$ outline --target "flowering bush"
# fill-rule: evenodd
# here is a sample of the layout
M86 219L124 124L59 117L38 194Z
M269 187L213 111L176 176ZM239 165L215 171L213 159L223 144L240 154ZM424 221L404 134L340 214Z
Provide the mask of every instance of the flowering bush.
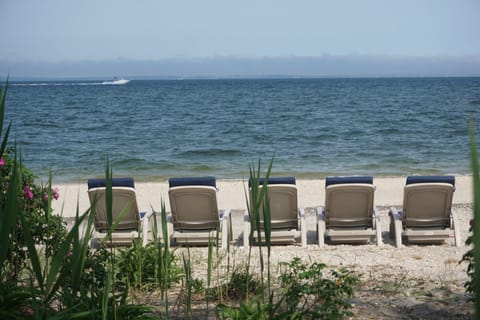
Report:
M44 247L46 256L51 256L56 248L63 242L66 234L66 229L65 224L60 216L51 214L51 201L57 200L59 197L58 189L54 188L48 191L48 186L34 183L35 175L23 165L21 167L21 186L18 196L20 200L20 208L24 213L34 240L36 245ZM26 255L24 234L19 225L17 227L16 237L13 242L13 247L10 252L9 260L14 271L14 277L25 267ZM13 154L13 150L9 148L0 160L0 206L4 204L7 190L11 177L14 163Z

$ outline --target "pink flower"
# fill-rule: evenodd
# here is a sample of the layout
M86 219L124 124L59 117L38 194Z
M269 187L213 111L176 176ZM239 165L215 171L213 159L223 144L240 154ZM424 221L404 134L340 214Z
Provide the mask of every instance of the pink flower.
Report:
M24 193L26 197L30 200L34 199L33 198L33 193L29 187L30 186L26 186L24 189Z
M4 166L6 162L5 161L3 158L0 158L0 166Z
M59 196L59 190L58 188L54 188L53 187L52 192L53 199L58 200Z
M59 196L59 189L57 188L52 188L51 191L52 197L54 200L58 200ZM44 199L47 203L48 199L48 194L49 193L45 194Z

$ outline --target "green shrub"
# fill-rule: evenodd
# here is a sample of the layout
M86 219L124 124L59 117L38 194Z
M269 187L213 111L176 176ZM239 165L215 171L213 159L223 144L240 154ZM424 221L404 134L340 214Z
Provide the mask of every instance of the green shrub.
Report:
M237 301L244 301L249 296L253 296L258 294L260 289L261 285L260 281L253 276L252 274L247 272L246 268L234 268L231 274L227 283L220 285L222 286L221 290L218 288L213 288L209 290L209 296L218 300ZM222 294L223 296L218 297L218 294Z
M308 266L301 262L300 258L294 258L290 262L281 264L287 269L280 276L280 313L290 319L343 319L344 317L353 315L349 310L351 306L347 301L353 294L353 286L359 283L359 279L350 271L343 268L337 271L332 269L326 277L324 274L325 264L318 263L314 263Z
M160 283L165 283L166 288L170 288L171 284L179 282L181 274L181 268L176 265L176 258L172 251L168 254L161 254L165 247L159 242L152 242L143 248L141 241L134 241L130 247L120 248L116 259L117 275L117 280L122 282L133 288L143 290L150 290L154 288L160 289ZM159 257L168 261L162 261L162 266L168 269L168 272L159 273ZM160 276L168 277L168 279L159 279Z
M20 174L20 187L18 191L19 208L23 213L34 241L36 245L42 247L46 256L50 257L64 240L66 235L66 224L60 216L52 214L51 201L59 199L58 189L49 190L47 186L35 183L35 177L33 173L23 165L15 161L14 155L14 149L7 149L6 153L0 159L0 186L2 186L0 194L0 206L4 206L5 204L8 187L12 177L13 169L15 162L18 167ZM12 275L10 274L11 278L17 281L20 273L24 270L27 265L27 252L25 249L25 245L24 231L19 223L17 223L13 239L12 247L8 254L7 263L11 264Z
M271 299L267 302L261 299L260 295L243 302L237 307L220 304L217 308L218 318L225 319L342 319L348 316L352 316L351 307L347 300L353 295L353 287L359 283L359 279L350 271L346 269L324 271L326 265L319 263L314 263L308 266L298 258L293 258L292 260L281 264L279 288L274 291Z

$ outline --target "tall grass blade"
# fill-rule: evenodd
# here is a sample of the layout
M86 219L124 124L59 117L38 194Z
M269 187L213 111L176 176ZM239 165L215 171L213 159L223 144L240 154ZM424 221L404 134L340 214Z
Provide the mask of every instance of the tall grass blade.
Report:
M170 253L169 246L169 239L167 221L167 216L165 204L162 198L161 205L161 218L162 230L163 246L159 244L158 247L158 275L161 297L164 302L165 306L165 318L168 319L168 310L169 306L167 292L169 286L171 275L171 265L172 257Z
M106 215L108 227L107 232L108 240L111 244L112 241L112 237L113 215L113 201L112 178L112 169L109 162L108 156L106 157L105 172L105 201Z
M207 287L210 288L211 282L212 269L213 261L213 244L209 236L208 248L207 267Z
M81 285L81 279L87 257L87 253L89 248L89 243L91 239L93 232L94 216L93 212L90 208L79 218L79 207L77 203L76 216L75 223L72 229L74 233L73 240L72 252L72 256L71 283L73 292L77 292ZM85 229L83 233L83 237L80 235L79 228L85 219L85 217L89 217L88 218Z
M0 138L1 136L3 131L4 117L6 108L5 105L6 96L8 88L8 77L2 90L2 87L0 87ZM10 122L1 143L0 148L0 158L2 158L4 151L5 151L8 140L9 134L11 127L11 122Z
M18 215L19 217L20 223L28 252L33 271L36 278L36 281L43 293L45 289L44 284L44 277L38 253L36 250L33 238L30 231L30 226L26 220L23 212L21 210Z
M162 236L164 248L167 252L168 251L169 245L169 238L167 220L167 215L166 210L165 203L162 198L161 205L161 216L162 232Z
M20 179L17 160L15 155L15 159L10 182L7 191L4 204L0 208L0 266L3 266L12 243L9 239L16 225L20 204L19 194L20 184ZM2 277L2 272L3 268L0 268L0 280Z
M268 194L268 182L274 162L274 155L269 164L262 186L260 186L261 172L261 159L259 159L257 168L251 165L249 170L250 176L250 192L251 198L249 204L247 196L247 209L248 207L251 226L250 231L250 239L253 241L254 232L257 232L261 278L261 289L262 301L265 301L265 285L264 280L265 264L262 247L263 243L262 234L263 233L265 240L265 245L267 248L267 286L269 297L271 297L270 292L271 277L270 272L271 238L271 215L270 204ZM249 252L247 270L247 276L249 272L250 254L250 250ZM248 298L248 290L246 293ZM247 291L248 289L248 282L247 284Z
M183 261L184 277L186 293L185 298L185 311L187 319L191 319L192 313L192 273L190 257L190 250L188 246L187 249L187 253L188 257L186 258L185 259L185 254L182 254Z
M10 126L8 126L2 142L0 148L0 158L2 158L3 154L5 151L8 141L9 134L11 127L11 121L9 125ZM0 133L1 135L1 130Z
M473 201L474 199L473 214L474 218L473 233L474 269L473 285L474 291L475 307L476 319L480 318L480 178L478 157L474 126L472 121L470 121L469 126L471 162L473 177Z
M71 270L66 268L62 269L65 265L64 266L64 261L65 257L70 250L70 247L74 237L78 232L78 223L76 222L73 228L69 232L65 238L65 240L58 249L55 254L52 258L50 262L50 266L48 274L46 278L45 286L45 290L47 294L47 300L53 297L60 286L63 279L67 277Z
M107 320L108 319L108 315L109 307L108 309L109 297L109 293L111 289L112 274L112 270L110 267L107 272L107 274L105 282L105 289L102 295L102 318L103 320Z

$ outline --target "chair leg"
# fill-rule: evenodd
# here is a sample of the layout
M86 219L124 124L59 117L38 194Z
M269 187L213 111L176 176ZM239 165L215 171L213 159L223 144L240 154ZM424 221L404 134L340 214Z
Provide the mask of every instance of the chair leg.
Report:
M402 231L403 227L402 226L401 215L397 210L396 208L392 207L389 212L389 215L391 219L390 228L390 235L395 241L395 245L397 248L402 246Z
M318 243L321 248L325 245L325 227L326 229L325 222L325 216L322 207L319 207L315 210L317 210L317 229Z
M229 239L229 224L230 216L229 212L224 212L224 215L222 220L221 233L221 247L223 248L227 248L228 243Z

